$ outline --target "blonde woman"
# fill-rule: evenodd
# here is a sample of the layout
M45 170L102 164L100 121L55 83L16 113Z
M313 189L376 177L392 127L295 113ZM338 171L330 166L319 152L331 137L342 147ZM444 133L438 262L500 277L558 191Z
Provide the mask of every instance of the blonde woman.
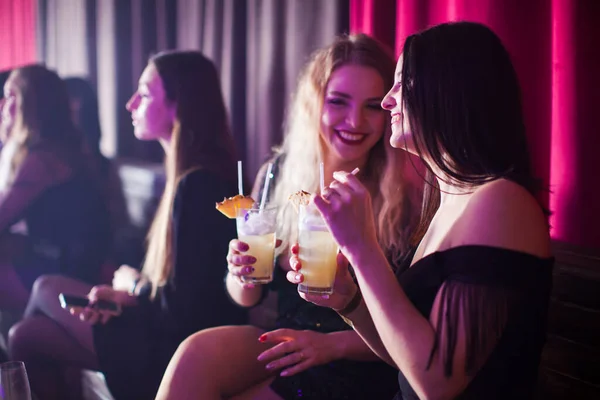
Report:
M368 186L373 197L373 209L378 221L378 239L392 263L401 259L409 247L408 238L416 214L410 193L414 189L403 176L404 171L412 169L403 155L389 147L390 120L380 106L386 88L393 80L394 59L373 39L364 35L339 37L331 46L317 51L302 73L292 105L288 111L285 140L274 158L274 173L270 203L279 206L278 234L283 240L273 283L266 287L241 284L239 277L252 271L253 257L244 254L249 245L237 240L231 240L228 257L229 271L226 282L228 292L234 301L244 307L254 306L265 296L268 289L276 291L278 300L277 330L266 333L257 327L223 327L200 332L185 341L179 348L167 370L158 394L158 399L216 399L227 398L294 399L298 398L331 399L390 398L397 388L391 368L379 360L334 311L309 304L299 298L295 286L285 280L285 273L291 269L287 261L287 246L295 240L297 215L288 204L288 197L299 189L316 193L319 183L319 163L324 162L325 184L331 183L333 171L360 168L359 179ZM264 166L256 180L253 197L261 198L260 190L267 170Z
M138 140L159 140L166 153L166 186L148 237L148 249L141 273L127 266L121 267L115 274L112 287L102 286L91 287L81 282L58 276L45 276L37 280L26 313L26 318L10 331L9 351L12 358L26 361L33 390L43 399L66 398L59 373L62 366L75 366L104 372L111 393L118 399L153 399L165 369L180 342L197 330L218 325L245 322L245 313L233 305L221 289L225 263L222 256L235 229L235 223L223 219L221 214L214 209L214 202L236 191L235 157L217 72L213 64L199 52L166 52L153 57L141 76L137 90L127 104ZM92 303L102 300L112 301L122 307L122 314L117 316L97 312L92 308L64 310L60 308L58 297L60 292L88 297Z
M57 74L40 65L31 65L14 70L9 76L3 88L4 98L0 100L0 139L3 144L0 160L0 309L23 313L34 281L42 274L58 273L85 281L91 284L97 282L100 267L106 256L109 240L108 214L105 200L101 194L101 184L93 166L85 156L81 136L72 123L66 87Z

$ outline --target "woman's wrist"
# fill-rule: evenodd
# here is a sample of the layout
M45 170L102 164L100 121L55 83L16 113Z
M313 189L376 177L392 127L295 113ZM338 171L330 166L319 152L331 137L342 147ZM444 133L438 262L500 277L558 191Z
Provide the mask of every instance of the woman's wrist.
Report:
M362 292L361 294L360 288L357 287L357 289L355 293L349 302L341 309L335 310L340 316L344 321L347 324L354 329L354 323L351 316L360 306L363 302Z
M113 301L121 306L132 306L137 304L137 298L135 295L125 291L116 291L116 295Z
M326 337L329 342L328 348L332 350L332 355L328 358L331 360L337 360L346 358L347 354L347 341L345 336L344 338L344 334L352 331L338 331L336 332L327 333Z
M338 313L343 316L346 316L353 312L360 304L362 300L362 294L359 287L356 287L356 290L354 294L350 300L343 308L334 310Z
M376 244L361 246L363 247L344 253L355 273L359 274L364 268L370 270L371 266L382 263L387 264L387 258L378 243L374 243Z

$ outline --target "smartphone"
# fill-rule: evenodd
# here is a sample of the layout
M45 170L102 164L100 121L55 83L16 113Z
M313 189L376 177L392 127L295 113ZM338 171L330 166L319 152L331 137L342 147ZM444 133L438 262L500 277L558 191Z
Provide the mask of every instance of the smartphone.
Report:
M87 298L59 293L59 300L62 308L66 309L71 308L81 308L90 307L99 311L106 312L115 315L121 314L121 309L120 305L110 301L100 300L93 304L91 304Z

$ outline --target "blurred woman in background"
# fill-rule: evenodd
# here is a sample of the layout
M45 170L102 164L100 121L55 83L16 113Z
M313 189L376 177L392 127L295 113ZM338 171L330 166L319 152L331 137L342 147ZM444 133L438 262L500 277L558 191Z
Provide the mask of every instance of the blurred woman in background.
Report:
M34 281L42 274L58 273L93 284L97 281L99 269L105 258L109 242L108 211L101 192L100 182L93 166L86 157L81 136L72 122L68 97L64 82L53 72L38 64L13 70L4 86L4 98L1 102L0 140L4 143L0 158L0 308L22 311L25 307Z
M98 109L98 102L96 94L89 81L78 77L69 77L64 79L68 90L73 121L82 134L87 153L93 159L99 174L109 209L111 230L111 248L108 255L108 263L117 264L131 258L126 256L138 247L128 239L131 235L131 228L121 181L118 173L117 166L109 159L103 155L100 148L101 132Z

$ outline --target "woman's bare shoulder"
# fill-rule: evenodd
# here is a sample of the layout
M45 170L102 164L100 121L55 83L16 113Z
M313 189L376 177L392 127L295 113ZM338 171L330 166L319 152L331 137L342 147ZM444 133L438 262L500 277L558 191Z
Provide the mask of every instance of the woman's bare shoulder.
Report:
M20 181L45 183L51 185L63 182L71 176L73 171L71 167L55 152L45 149L36 149L28 153L23 161L15 178L15 183Z
M486 184L476 190L467 204L454 233L459 239L461 245L484 245L505 248L532 254L541 257L547 257L551 254L549 236L549 228L546 217L539 203L533 195L519 184L505 179L501 179Z

